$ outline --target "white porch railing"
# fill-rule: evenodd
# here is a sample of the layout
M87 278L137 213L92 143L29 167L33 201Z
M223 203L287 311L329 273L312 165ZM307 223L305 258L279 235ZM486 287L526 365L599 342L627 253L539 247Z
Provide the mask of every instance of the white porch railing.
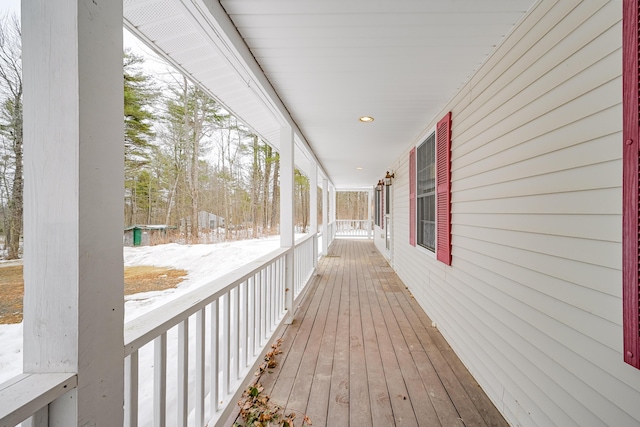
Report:
M295 243L294 260L295 264L294 273L294 299L297 299L309 280L317 265L317 243L318 239L317 235L312 235Z
M335 225L335 237L360 237L371 238L372 234L371 221L369 220L336 220Z
M295 248L278 250L206 285L171 303L164 309L156 310L125 324L125 425L183 426L189 424L213 426L225 421L266 351L266 345L286 314L285 295L289 285L294 292L294 298L298 297L311 276L314 268L313 249L318 237L312 234L297 241ZM285 284L286 259L293 253L294 264L293 284ZM153 377L153 387L142 383L138 378ZM142 375L142 370L152 359L153 371Z
M283 321L287 312L285 295L291 288L297 300L314 272L318 234L310 234L296 241L294 248L279 249L197 289L157 309L127 323L125 327L125 425L130 427L151 425L156 426L216 426L226 421L245 387L253 378L253 374L268 349L267 345L277 328ZM13 426L27 419L24 425L46 427L49 404L77 386L77 376L71 374L24 374L0 385L0 426ZM293 283L286 283L286 267L293 268ZM286 266L291 257L294 265Z
M0 384L0 426L12 427L25 420L23 426L33 427L48 426L48 405L77 387L77 376L73 373L60 373L32 374L25 373L17 376L6 382Z

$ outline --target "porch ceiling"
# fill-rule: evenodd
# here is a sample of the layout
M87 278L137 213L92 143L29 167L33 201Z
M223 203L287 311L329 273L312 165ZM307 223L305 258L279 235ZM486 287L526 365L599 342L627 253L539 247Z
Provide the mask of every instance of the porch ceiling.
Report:
M279 146L279 127L288 123L294 127L297 142L296 163L306 171L314 155L336 188L371 188L407 146L416 140L439 111L533 4L535 0L347 0L223 0L216 2L197 0L124 0L125 25L152 47L206 88L272 145ZM376 121L367 124L357 121L363 115L373 116Z

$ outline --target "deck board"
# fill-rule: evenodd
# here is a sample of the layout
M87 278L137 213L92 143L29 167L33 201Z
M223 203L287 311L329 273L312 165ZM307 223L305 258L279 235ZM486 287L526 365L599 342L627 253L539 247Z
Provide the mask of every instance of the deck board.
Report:
M317 271L294 317L294 323L284 330L281 356L277 367L262 376L261 381L272 401L285 409L286 413L296 412L297 426L306 413L315 426L409 426L502 427L509 426L457 357L371 241L345 239L333 241L328 256L321 259Z

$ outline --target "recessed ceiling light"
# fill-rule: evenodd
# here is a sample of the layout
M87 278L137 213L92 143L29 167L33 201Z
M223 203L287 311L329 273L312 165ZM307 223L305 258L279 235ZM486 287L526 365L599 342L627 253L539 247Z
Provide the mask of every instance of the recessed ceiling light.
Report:
M355 169L359 170L363 170L363 167L358 167Z
M366 123L373 122L374 120L374 118L369 116L363 116L359 118L359 121Z

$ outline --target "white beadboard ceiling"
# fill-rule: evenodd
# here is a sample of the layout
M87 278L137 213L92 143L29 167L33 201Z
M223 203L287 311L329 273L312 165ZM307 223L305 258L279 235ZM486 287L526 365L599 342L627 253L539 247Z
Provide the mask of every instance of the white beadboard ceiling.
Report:
M535 0L220 0L124 0L124 25L161 55L196 81L277 149L281 126L293 126L296 137L296 165L307 172L313 159L321 164L321 175L327 176L338 189L371 188L404 150L424 132L425 128L513 27L534 4ZM364 115L375 117L374 123L364 124L357 119Z

